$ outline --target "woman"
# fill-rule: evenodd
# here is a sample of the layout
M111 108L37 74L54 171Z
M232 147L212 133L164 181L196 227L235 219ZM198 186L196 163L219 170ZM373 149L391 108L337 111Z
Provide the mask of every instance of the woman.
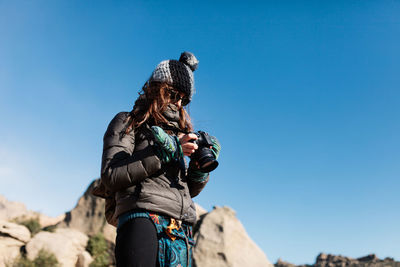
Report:
M194 90L193 72L197 67L198 62L194 55L188 52L183 52L179 60L163 60L156 68L144 86L131 112L119 112L110 123L104 137L104 141L101 172L101 185L107 193L102 195L115 200L115 207L111 205L114 219L118 221L115 253L117 266L191 266L191 249L193 245L192 226L196 220L196 212L192 198L199 194L208 181L210 175L199 170L197 162L192 159L187 167L183 156L190 156L199 148L195 141L198 137L194 134L190 119L184 108L191 100ZM211 136L212 142L211 150L217 159L220 147L216 138Z

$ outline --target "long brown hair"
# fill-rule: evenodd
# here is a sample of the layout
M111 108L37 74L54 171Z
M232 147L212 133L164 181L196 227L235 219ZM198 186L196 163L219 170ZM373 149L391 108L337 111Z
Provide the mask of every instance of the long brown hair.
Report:
M171 102L172 104L170 92L175 89L170 85L166 83L154 82L146 82L142 89L128 118L129 122L126 132L127 133L136 128L138 128L146 122L151 121L152 124L159 126L164 124L168 124L168 120L162 114ZM179 114L179 119L178 124L181 132L188 133L193 131L190 116L182 106L178 108Z

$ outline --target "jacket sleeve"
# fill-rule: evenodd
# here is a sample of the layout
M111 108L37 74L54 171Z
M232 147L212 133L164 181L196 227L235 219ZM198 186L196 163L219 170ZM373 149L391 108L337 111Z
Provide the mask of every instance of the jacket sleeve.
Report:
M128 112L119 112L110 123L104 135L103 142L103 149L101 169L101 181L107 188L113 192L119 191L128 187L138 184L146 178L154 174L161 169L161 161L156 155L153 148L150 144L148 140L141 142L141 147L135 147L135 130L127 134L123 134L127 126Z
M192 198L196 197L204 188L208 182L209 180L209 173L202 173L198 171L196 171L196 168L192 165L193 161L190 161L189 164L187 171L187 177L186 175L189 192Z
M192 198L196 197L204 188L208 182L209 180L209 174L204 178L200 180L199 180L194 177L189 173L187 178L189 191Z

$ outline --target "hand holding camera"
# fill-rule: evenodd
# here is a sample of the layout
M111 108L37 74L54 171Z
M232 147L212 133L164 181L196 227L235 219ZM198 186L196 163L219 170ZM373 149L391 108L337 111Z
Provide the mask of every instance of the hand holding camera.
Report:
M190 168L203 173L208 173L214 170L219 165L217 160L221 147L216 137L212 136L207 133L202 131L181 135L179 139L175 136L171 136L165 133L162 128L153 125L151 128L156 141L160 147L160 156L164 162L168 162L174 159L180 158L181 153L186 156L190 156L191 160Z
M217 168L219 164L217 160L221 147L216 137L212 136L207 133L202 131L197 132L193 133L197 138L190 140L199 147L191 156L191 161L195 162L196 166L197 166L199 171L204 173L208 173L212 171Z
M193 142L193 140L197 140L198 136L193 133L188 133L190 134L180 134L179 136L179 140L181 144L184 156L191 156L191 154L195 152L198 148L198 145Z

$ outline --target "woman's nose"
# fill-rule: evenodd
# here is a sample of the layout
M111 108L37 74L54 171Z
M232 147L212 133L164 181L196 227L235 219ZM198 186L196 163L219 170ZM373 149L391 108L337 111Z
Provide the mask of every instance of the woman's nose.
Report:
M176 106L179 108L181 108L182 104L182 99L178 99L180 100L176 102Z

